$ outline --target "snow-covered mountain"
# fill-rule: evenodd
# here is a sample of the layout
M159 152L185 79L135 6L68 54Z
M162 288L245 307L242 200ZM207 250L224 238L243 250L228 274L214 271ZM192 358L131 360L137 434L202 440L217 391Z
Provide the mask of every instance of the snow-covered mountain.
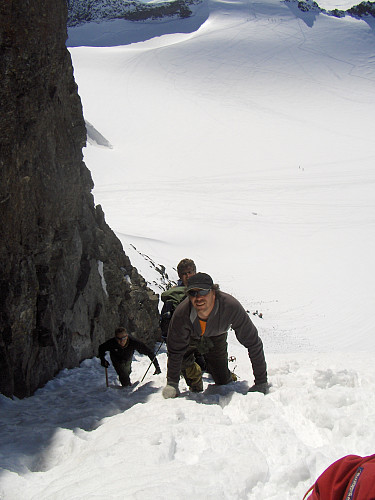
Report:
M188 0L154 1L153 2L138 0L68 0L68 26L72 27L89 22L101 22L106 20L123 19L134 21L143 21L149 19L153 20L160 19L169 19L175 17L183 19L194 15L196 9L195 6L204 2L201 0ZM375 17L375 2L365 1L346 9L335 8L331 10L322 8L313 0L284 0L294 4L303 12L312 11L343 18L346 15L358 18L369 16Z
M131 259L152 288L159 293L167 280L176 281L175 266L182 257L192 257L201 271L210 273L221 288L237 297L249 312L264 343L271 388L269 396L245 393L253 378L247 353L230 331L228 352L237 359L231 366L240 378L234 385L216 389L207 375L204 379L205 393L192 396L181 381L182 396L174 400L163 400L167 355L163 346L158 356L163 374L153 376L149 371L143 382L124 390L117 390L118 383L111 367L109 389L98 359L86 360L79 369L63 372L34 396L23 401L1 399L0 497L11 499L117 498L299 500L323 469L344 454L370 455L375 450L375 338L372 317L375 304L374 262L375 246L375 155L373 145L375 105L375 41L373 18L334 17L313 10L303 11L290 2L263 0L258 2L210 0L199 5L195 14L184 20L144 21L136 24L120 19L70 28L68 41L86 119L113 148L93 142L83 151L95 183L94 195ZM147 369L149 359L137 355L133 364L133 382L140 381ZM320 7L328 11L351 9L350 0L322 0Z

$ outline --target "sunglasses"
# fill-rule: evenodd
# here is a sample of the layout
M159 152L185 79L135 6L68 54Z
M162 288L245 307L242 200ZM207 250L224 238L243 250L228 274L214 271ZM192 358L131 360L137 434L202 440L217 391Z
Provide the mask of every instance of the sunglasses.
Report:
M121 337L116 337L116 339L119 343L120 342L127 339L128 337L129 336L125 336Z
M187 292L189 296L194 297L200 296L204 296L208 295L208 294L211 290L211 288L207 290L190 290Z

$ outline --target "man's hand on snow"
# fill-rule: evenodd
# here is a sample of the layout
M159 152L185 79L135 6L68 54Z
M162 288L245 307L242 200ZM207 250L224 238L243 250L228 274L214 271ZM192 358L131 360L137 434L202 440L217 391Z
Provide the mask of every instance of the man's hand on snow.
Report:
M162 394L165 399L174 398L178 396L179 392L178 388L178 384L174 383L168 383L164 388L162 392Z

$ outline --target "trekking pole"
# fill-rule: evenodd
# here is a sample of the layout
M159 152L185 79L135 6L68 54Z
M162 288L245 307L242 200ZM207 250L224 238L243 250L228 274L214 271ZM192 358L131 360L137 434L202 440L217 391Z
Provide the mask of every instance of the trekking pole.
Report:
M155 360L158 353L160 349L164 342L164 340L163 339L160 345L155 353L154 357L150 363L146 371L141 380L142 383L151 366Z
M108 376L108 369L109 368L105 367L105 373L106 383L106 387L109 387Z

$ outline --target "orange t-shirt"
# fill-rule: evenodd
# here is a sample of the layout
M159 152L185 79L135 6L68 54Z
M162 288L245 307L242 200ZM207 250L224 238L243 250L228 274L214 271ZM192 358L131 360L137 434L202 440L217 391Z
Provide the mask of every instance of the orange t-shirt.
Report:
M201 327L201 332L202 330L201 336L203 336L205 332L207 321L208 320L203 320L199 318L200 325Z

